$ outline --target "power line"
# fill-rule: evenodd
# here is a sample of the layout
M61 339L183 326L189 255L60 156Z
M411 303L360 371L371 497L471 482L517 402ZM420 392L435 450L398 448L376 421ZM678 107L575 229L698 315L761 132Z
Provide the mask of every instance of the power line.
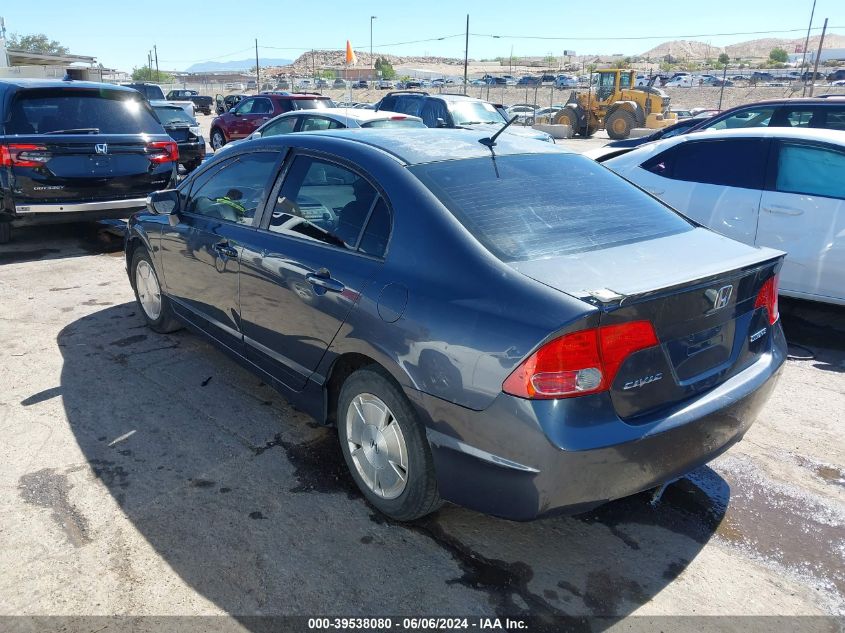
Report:
M564 37L552 36L518 35L479 33L470 33L475 37L484 37L498 39L553 40L558 41L588 41L605 40L612 41L660 39L669 40L683 38L695 38L750 35L759 35L804 32L804 28L798 29L741 32L698 34L672 35L632 36L621 36L617 37L597 36ZM821 27L814 27L810 30L821 30ZM845 28L841 26L832 26L831 28Z

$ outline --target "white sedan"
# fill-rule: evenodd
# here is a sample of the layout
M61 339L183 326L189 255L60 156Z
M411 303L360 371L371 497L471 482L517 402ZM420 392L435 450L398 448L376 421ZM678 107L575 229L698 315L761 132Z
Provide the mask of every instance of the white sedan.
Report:
M782 295L845 305L845 131L801 128L746 128L686 134L644 145L629 152L603 161L605 165L659 198L685 215L715 231L748 244L771 247L788 252L779 278Z

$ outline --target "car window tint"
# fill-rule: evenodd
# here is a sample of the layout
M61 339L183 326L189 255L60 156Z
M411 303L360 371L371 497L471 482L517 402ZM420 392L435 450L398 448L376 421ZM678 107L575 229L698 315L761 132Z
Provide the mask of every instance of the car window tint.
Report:
M818 115L824 115L824 119L822 121L820 116L818 121L814 120L810 120L810 127L819 127L828 129L845 130L845 108L841 109L829 108L821 108Z
M269 99L264 98L253 100L252 105L250 112L252 114L264 114L272 112L272 105Z
M684 181L752 189L762 189L764 180L767 142L761 139L730 139L707 141L688 141L675 146L653 157L641 165L643 169L664 177Z
M262 136L265 137L291 133L295 128L297 117L293 116L288 116L266 124L261 131Z
M484 246L503 261L528 260L603 249L691 230L692 225L675 212L602 166L583 156L571 154L525 154L496 157L458 160L421 164L409 168Z
M310 116L303 117L300 131L317 131L331 129L336 129L343 126L336 121L324 117Z
M814 195L845 199L845 180L842 176L845 172L845 153L829 149L800 144L784 143L780 146L775 187L778 192Z
M358 251L377 257L382 257L385 253L390 232L390 215L386 204L383 199L379 197L373 210L361 240Z
M297 156L290 167L277 197L269 227L271 231L315 240L340 248L353 250L357 248L360 235L378 194L365 178L347 168L325 160L304 156Z
M423 120L424 124L428 127L437 127L438 122L437 119L442 119L443 123L448 125L449 119L448 111L444 102L438 99L426 99L420 111L419 115Z
M208 175L204 174L192 189L187 208L187 212L215 219L251 225L257 208L264 196L278 157L275 152L256 152L243 155L233 160L221 169Z
M818 121L819 117L816 115L816 111L808 109L804 109L802 110L789 110L786 114L786 125L792 127L809 127L814 115Z
M247 114L251 113L254 101L253 99L244 99L239 102L231 111L241 114Z
M751 108L738 112L723 119L718 120L704 127L708 129L720 130L721 129L731 129L749 127L761 127L768 126L771 119L774 113L774 107L766 107L762 108Z

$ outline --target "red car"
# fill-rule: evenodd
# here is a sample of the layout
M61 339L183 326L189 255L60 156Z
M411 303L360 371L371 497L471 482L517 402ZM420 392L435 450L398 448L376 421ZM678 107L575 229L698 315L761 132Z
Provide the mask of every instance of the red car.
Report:
M246 97L229 111L218 116L211 122L210 142L213 149L218 150L230 141L244 138L270 119L280 114L295 110L319 109L335 107L330 97L314 94L275 94L269 93Z

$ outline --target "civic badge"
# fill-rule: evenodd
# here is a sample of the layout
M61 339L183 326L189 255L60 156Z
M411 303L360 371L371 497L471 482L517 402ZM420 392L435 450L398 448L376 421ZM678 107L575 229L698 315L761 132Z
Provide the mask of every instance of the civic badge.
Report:
M108 154L108 146L105 142L101 144L95 144L94 148L96 154L101 154L103 155Z

